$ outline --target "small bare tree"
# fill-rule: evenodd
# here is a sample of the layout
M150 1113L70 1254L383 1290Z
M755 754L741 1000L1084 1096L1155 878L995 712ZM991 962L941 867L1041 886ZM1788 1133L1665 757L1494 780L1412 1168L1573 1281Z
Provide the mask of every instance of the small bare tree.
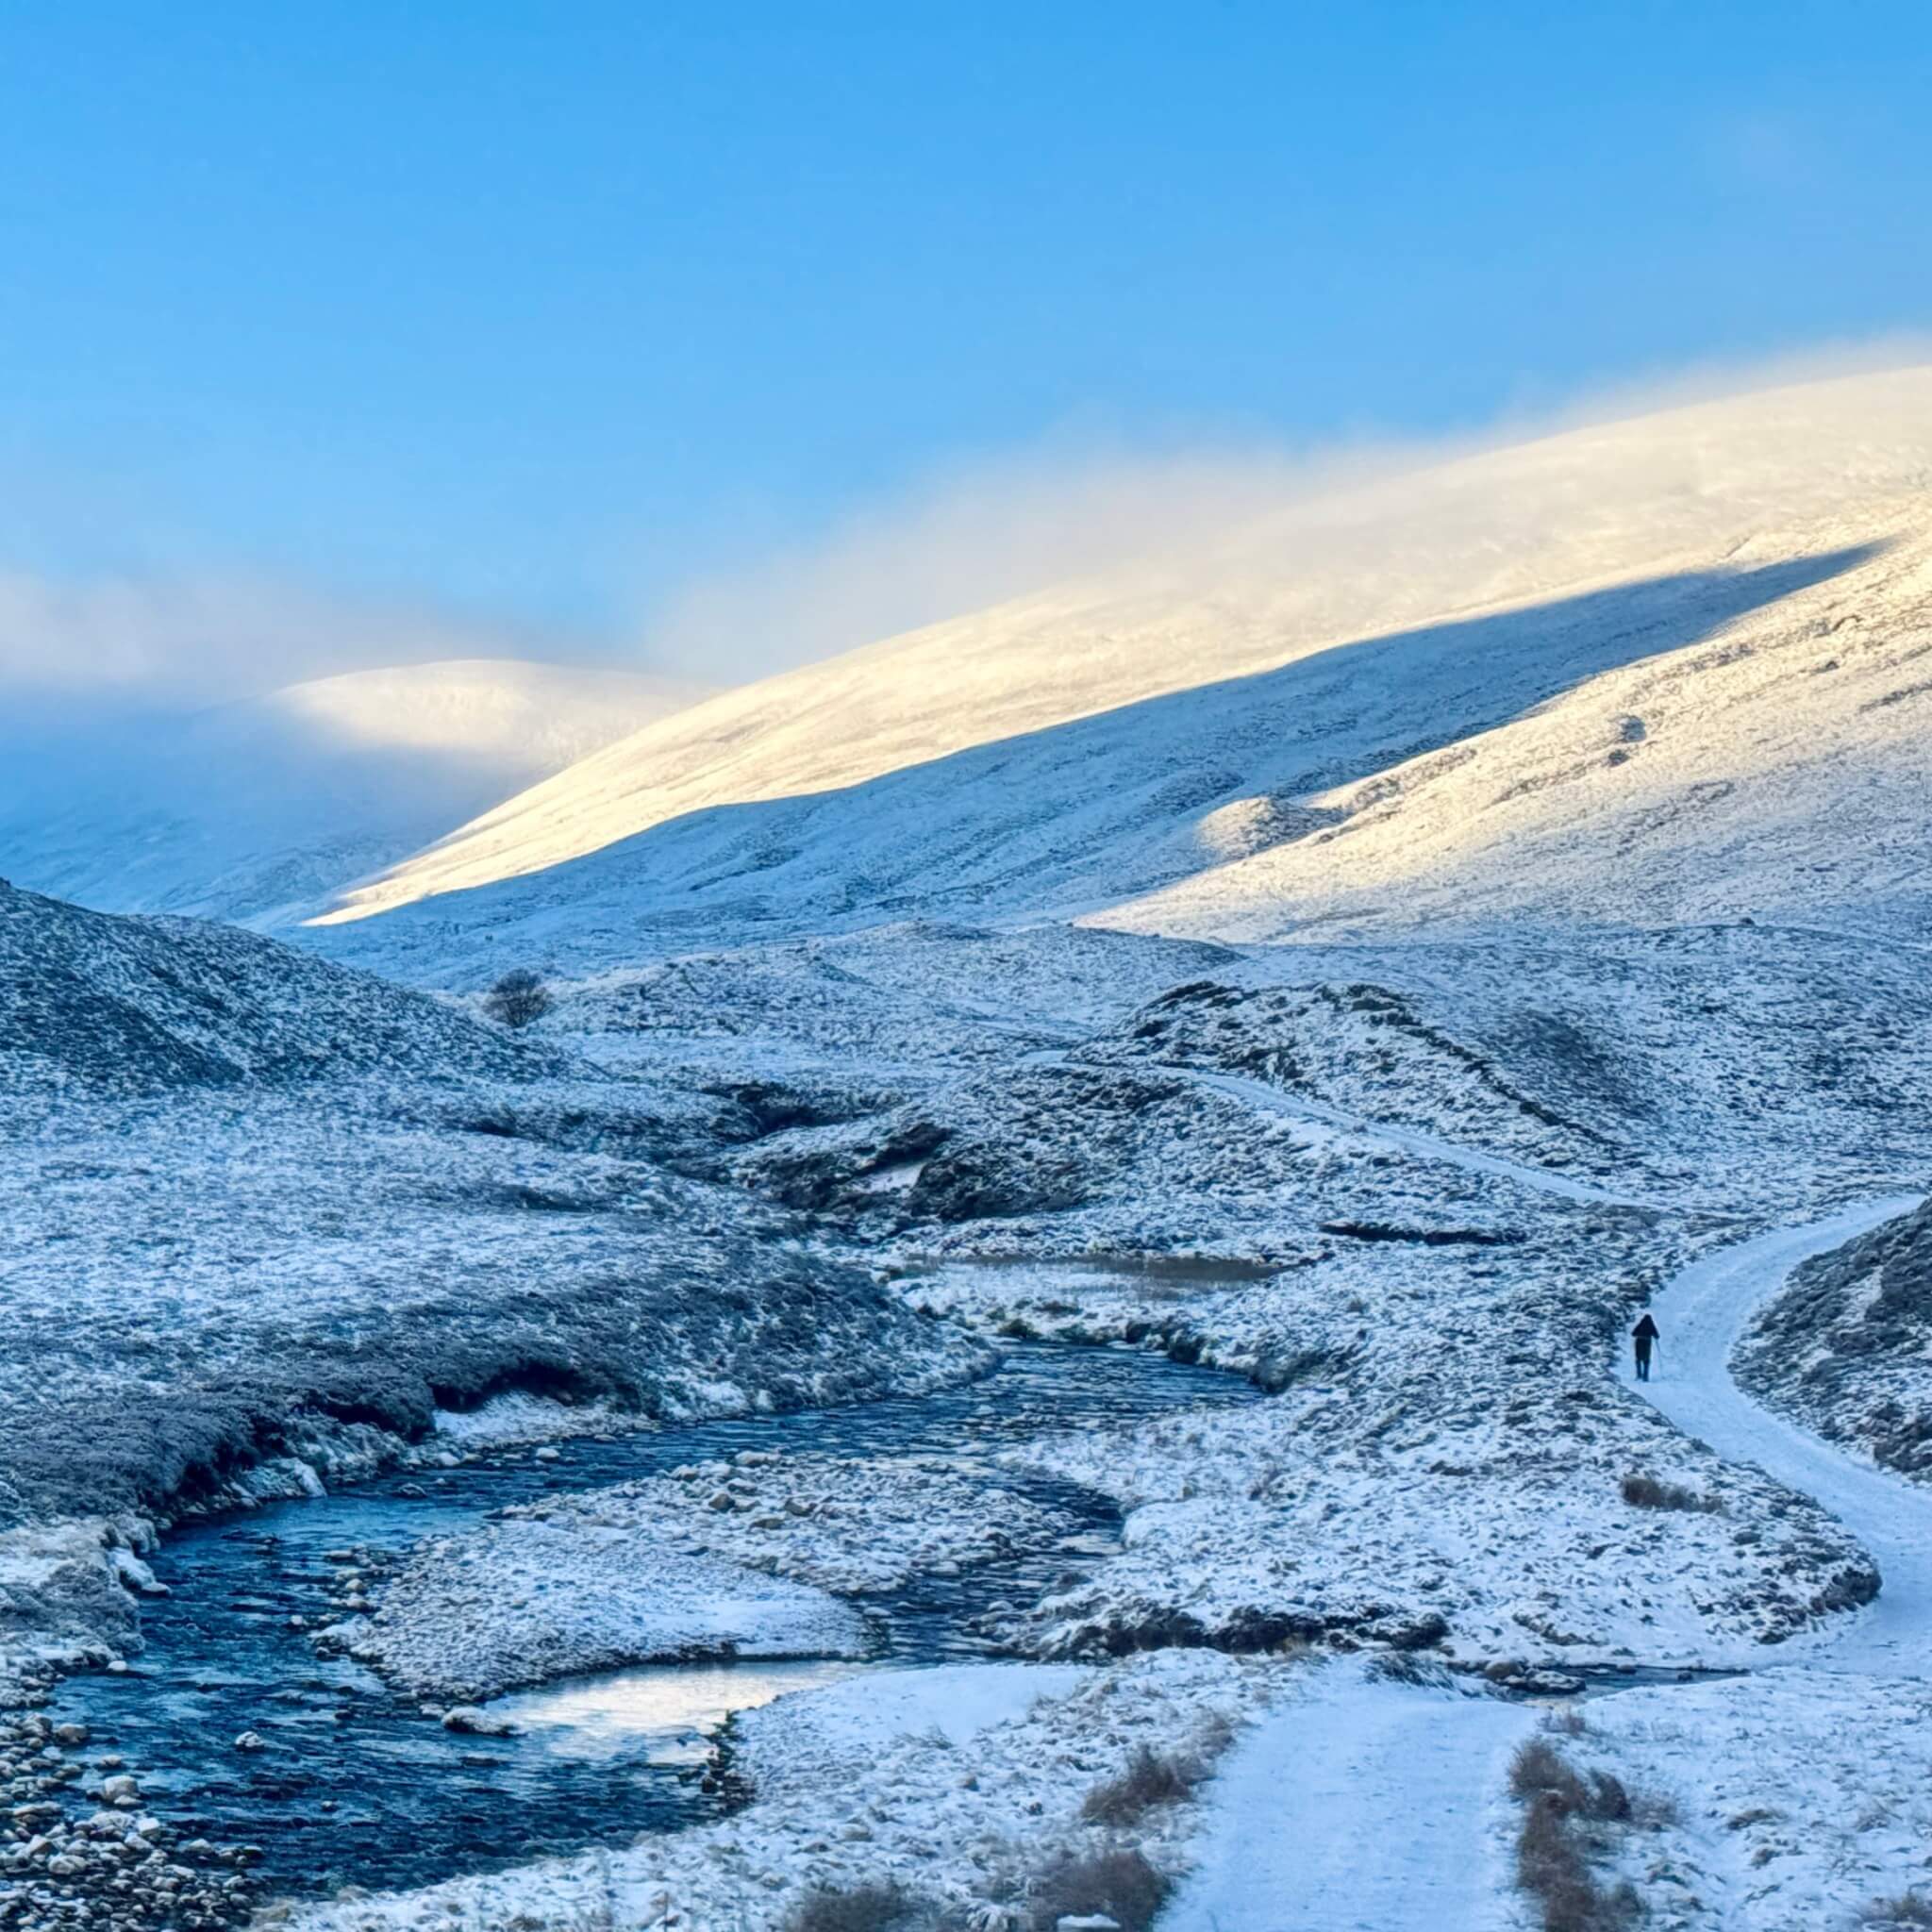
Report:
M517 968L507 973L491 988L482 1004L487 1016L501 1024L515 1029L526 1027L550 1010L554 1004L553 997L540 976L529 968Z

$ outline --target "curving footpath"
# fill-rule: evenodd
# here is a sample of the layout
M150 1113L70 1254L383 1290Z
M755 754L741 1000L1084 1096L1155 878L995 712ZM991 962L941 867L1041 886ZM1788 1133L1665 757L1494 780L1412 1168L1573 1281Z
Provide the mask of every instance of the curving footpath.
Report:
M1236 1746L1215 1782L1200 1860L1160 1923L1161 1932L1481 1932L1515 1922L1496 1823L1504 1763L1538 1714L1494 1699L1375 1682L1356 1663L1324 1668L1304 1696L1279 1706ZM1915 1194L1891 1198L1721 1250L1677 1274L1651 1305L1664 1336L1656 1380L1637 1385L1629 1361L1620 1360L1620 1376L1679 1427L1731 1460L1754 1463L1835 1514L1877 1558L1884 1583L1876 1604L1840 1623L1819 1642L1790 1645L1791 1665L1872 1675L1919 1674L1932 1652L1932 1491L1859 1460L1759 1407L1730 1379L1729 1357L1752 1313L1798 1264L1919 1205Z
M1493 1155L1421 1131L1386 1124L1283 1089L1264 1079L1169 1061L1149 1062L1150 1070L1178 1077L1252 1107L1305 1124L1335 1128L1412 1156L1512 1182L1537 1192L1579 1203L1662 1209L1671 1203L1621 1194L1557 1172ZM1023 1056L1018 1064L1029 1068L1064 1068L1075 1065L1064 1047L1048 1047Z
M1653 1381L1638 1385L1628 1358L1620 1355L1619 1375L1687 1434L1701 1440L1727 1460L1756 1464L1788 1486L1813 1498L1846 1526L1876 1559L1883 1581L1878 1601L1831 1632L1828 1654L1810 1644L1794 1645L1793 1663L1867 1674L1915 1674L1924 1667L1932 1633L1932 1491L1860 1459L1759 1406L1731 1380L1729 1358L1753 1312L1798 1265L1917 1207L1923 1196L1914 1193L1871 1203L1803 1227L1779 1230L1708 1256L1675 1276L1651 1304L1663 1337Z
M1158 1062L1159 1071L1183 1076L1201 1086L1291 1119L1337 1127L1415 1157L1509 1181L1538 1192L1581 1203L1657 1208L1668 1204L1615 1192L1551 1170L1492 1155L1424 1132L1387 1124L1298 1094L1291 1094L1260 1078Z

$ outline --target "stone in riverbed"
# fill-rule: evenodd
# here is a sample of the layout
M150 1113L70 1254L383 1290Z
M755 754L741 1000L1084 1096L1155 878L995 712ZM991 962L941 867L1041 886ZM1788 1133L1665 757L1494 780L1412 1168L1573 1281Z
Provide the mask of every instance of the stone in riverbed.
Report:
M516 1734L517 1726L507 1718L474 1706L458 1706L446 1710L441 1721L445 1729L460 1734L490 1737L508 1737Z
M1533 1696L1574 1696L1586 1689L1584 1680L1570 1674L1545 1668L1536 1668L1515 1674L1503 1679L1503 1688L1516 1693Z

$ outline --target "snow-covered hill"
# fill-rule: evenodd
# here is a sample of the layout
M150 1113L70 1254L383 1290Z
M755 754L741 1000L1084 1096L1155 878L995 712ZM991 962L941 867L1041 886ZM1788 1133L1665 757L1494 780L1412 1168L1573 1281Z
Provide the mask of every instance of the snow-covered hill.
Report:
M20 885L110 910L187 912L269 925L411 851L489 805L703 694L672 679L511 660L472 659L366 671L314 680L185 717L149 717L31 735L0 745L0 874Z
M1786 388L1586 429L1297 501L1198 556L1021 600L721 696L613 743L339 900L323 942L420 977L459 980L525 955L580 970L717 941L861 924L912 913L1002 918L1073 914L1207 938L1485 924L1506 917L1639 923L1754 914L1914 927L1926 924L1924 803L1932 796L1932 368Z
M546 1059L434 998L340 969L255 935L199 921L108 916L0 884L0 1086L8 1102L48 1097L75 1101L157 1094L194 1088L345 1076L375 1071L393 1075L532 1077Z

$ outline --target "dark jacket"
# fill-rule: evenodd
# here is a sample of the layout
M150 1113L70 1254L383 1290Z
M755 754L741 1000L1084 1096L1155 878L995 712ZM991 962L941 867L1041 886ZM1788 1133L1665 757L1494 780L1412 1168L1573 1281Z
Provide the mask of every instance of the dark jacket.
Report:
M1646 1349L1654 1342L1660 1339L1660 1332L1650 1314L1646 1312L1632 1331L1633 1338L1640 1348Z

